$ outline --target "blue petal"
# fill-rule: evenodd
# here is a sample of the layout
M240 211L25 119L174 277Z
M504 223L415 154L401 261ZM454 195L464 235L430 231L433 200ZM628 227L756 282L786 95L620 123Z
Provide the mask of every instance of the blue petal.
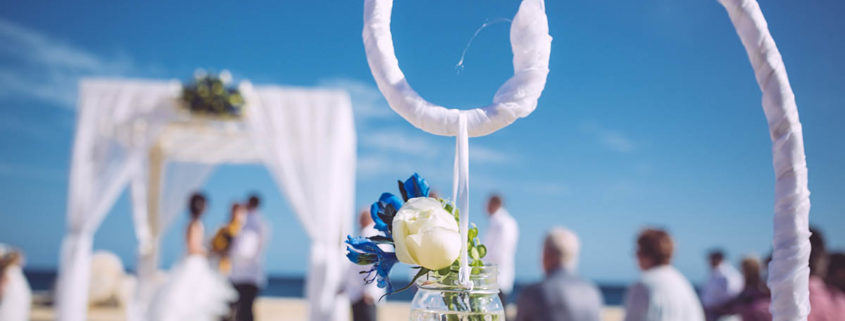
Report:
M390 193L384 193L380 196L379 200L371 205L371 216L375 224L375 229L379 231L384 232L386 236L391 237L392 233L391 232L392 219L396 212L403 204L402 200L398 197Z
M347 247L348 252L346 257L356 264L370 264L362 262L371 261L373 268L369 270L365 279L368 283L376 281L378 286L386 289L387 293L393 293L393 288L389 278L390 269L399 261L394 252L385 252L375 243L366 238L360 237L355 237L347 236L346 243L352 247Z
M380 207L380 202L374 202L371 206L370 211L371 217L375 223L374 227L376 230L384 232L388 235L389 231L389 227L379 215L383 211Z
M415 173L405 181L403 185L409 199L419 197L429 197L429 186L425 180L420 177L418 173Z
M392 205L397 212L402 206L403 205L403 201L398 197L390 193L384 193L380 196L379 201L380 203L384 203L386 208L386 205Z

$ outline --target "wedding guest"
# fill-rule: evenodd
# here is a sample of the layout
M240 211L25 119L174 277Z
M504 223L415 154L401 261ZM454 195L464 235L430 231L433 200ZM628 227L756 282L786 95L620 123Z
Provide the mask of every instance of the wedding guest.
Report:
M629 288L625 300L625 321L676 321L680 320L689 321L704 321L704 313L697 296L688 280L676 269L670 264L674 250L673 240L666 231L659 229L645 229L638 234L636 255L639 267L642 271L640 280Z
M542 264L545 274L545 279L538 283L528 286L521 291L517 303L517 321L596 321L600 320L602 300L599 290L594 284L579 277L575 274L580 247L579 239L574 232L562 227L555 227L548 232L543 244L542 259Z
M7 321L25 321L29 319L31 304L31 290L29 284L22 271L23 257L19 251L3 244L0 244L0 320Z
M245 222L241 230L232 242L231 261L231 271L229 277L239 295L238 299L234 306L235 321L254 321L253 305L260 289L266 285L266 277L263 265L263 252L267 239L267 229L259 211L260 199L257 195L251 195L246 205L247 214Z
M744 287L737 297L729 301L722 306L721 311L726 314L738 314L743 321L770 321L772 318L769 308L771 301L770 296L770 292L761 275L762 270L760 260L753 256L746 256L741 263L741 267L744 280Z
M829 286L835 289L840 293L845 294L845 253L838 252L840 253L834 253L829 256L829 261L826 280Z
M229 222L218 229L211 241L211 246L212 252L218 260L218 269L223 275L228 275L231 270L231 263L230 254L233 241L240 231L246 219L246 206L234 202L231 206Z
M361 273L369 270L372 267L368 265L359 265L350 263L350 265L346 279L345 291L351 303L352 317L352 321L373 321L377 320L377 310L376 303L385 293L384 289L379 288L375 282L366 283ZM373 236L379 234L374 227L374 223L369 210L363 210L359 215L359 235L365 237Z
M497 280L500 290L500 296L502 303L506 305L508 295L512 292L514 280L514 273L515 265L514 260L516 248L518 240L518 226L516 221L503 206L503 201L501 196L494 194L488 198L486 209L489 216L489 224L485 235L482 239L488 251L484 259L487 263L496 265L498 272Z
M841 311L845 309L845 254L841 253L834 253L829 256L829 262L827 272L827 282L829 291L832 293L833 299L839 306Z
M828 321L841 320L845 313L845 300L841 300L827 285L824 280L827 271L828 257L823 236L819 230L812 227L810 228L811 236L809 237L811 248L809 263L810 272L809 285L809 297L811 308L810 312L808 316L808 321Z
M743 288L743 279L739 272L729 263L725 261L723 250L716 249L711 251L708 256L710 269L710 274L702 290L702 295L701 299L705 312L706 319L709 321L718 320L728 321L738 319L730 315L721 315L717 310L730 300L736 297Z

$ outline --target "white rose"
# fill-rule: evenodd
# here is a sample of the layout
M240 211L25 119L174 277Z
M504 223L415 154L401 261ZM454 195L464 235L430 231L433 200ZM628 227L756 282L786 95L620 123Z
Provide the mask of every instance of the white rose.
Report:
M393 219L393 238L398 260L404 263L418 265L431 270L437 270L447 267L458 258L461 247L461 239L457 223L453 215L446 211L438 200L433 198L420 197L408 200L401 208Z

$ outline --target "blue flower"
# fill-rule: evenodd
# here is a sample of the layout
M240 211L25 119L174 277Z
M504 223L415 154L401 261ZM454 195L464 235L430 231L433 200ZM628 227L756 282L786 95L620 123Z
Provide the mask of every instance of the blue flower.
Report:
M405 181L398 181L399 188L402 198L390 193L383 193L377 202L373 203L370 208L371 216L375 224L374 228L384 234L368 237L355 237L347 236L347 257L351 262L361 265L372 265L371 269L366 272L365 282L370 283L376 281L378 286L386 289L387 294L394 293L392 285L389 279L389 272L398 261L395 252L386 252L377 245L382 244L394 245L392 234L393 218L403 205L403 200L407 201L411 198L428 197L430 189L426 181L415 173ZM412 283L398 291L411 287Z
M402 207L403 203L398 197L390 193L383 193L377 202L373 203L370 210L371 216L375 224L375 229L384 233L388 238L392 238L392 226L393 218L398 210Z
M429 186L425 180L417 173L415 173L404 182L399 181L399 187L405 201L412 198L421 197L429 197Z
M365 280L368 283L376 281L379 288L385 288L388 294L393 292L392 284L389 279L389 273L392 268L398 261L395 253L383 251L376 243L367 238L347 236L346 242L351 248L347 246L347 258L354 263L361 265L373 264L373 267L366 273Z

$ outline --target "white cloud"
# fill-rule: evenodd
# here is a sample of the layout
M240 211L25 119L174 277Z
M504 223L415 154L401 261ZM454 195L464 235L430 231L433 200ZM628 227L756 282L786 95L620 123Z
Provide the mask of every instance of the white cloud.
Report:
M389 151L417 157L431 158L439 156L442 148L429 139L425 133L411 134L398 130L382 130L378 131L365 131L361 135L360 141L363 146L374 148L384 151Z
M3 44L0 48L0 58L6 63L0 64L0 97L17 96L21 95L67 107L73 107L75 103L78 79L83 76L98 75L123 75L136 70L131 59L124 55L106 58L51 37L42 33L0 18L0 40Z
M633 152L637 147L634 141L622 132L615 130L606 128L594 123L589 122L584 124L580 127L582 132L591 136L599 143L610 150L621 153L626 153Z
M370 83L350 78L335 77L322 80L318 82L318 86L322 87L343 89L349 93L357 121L364 122L371 118L383 118L395 115L378 89Z

